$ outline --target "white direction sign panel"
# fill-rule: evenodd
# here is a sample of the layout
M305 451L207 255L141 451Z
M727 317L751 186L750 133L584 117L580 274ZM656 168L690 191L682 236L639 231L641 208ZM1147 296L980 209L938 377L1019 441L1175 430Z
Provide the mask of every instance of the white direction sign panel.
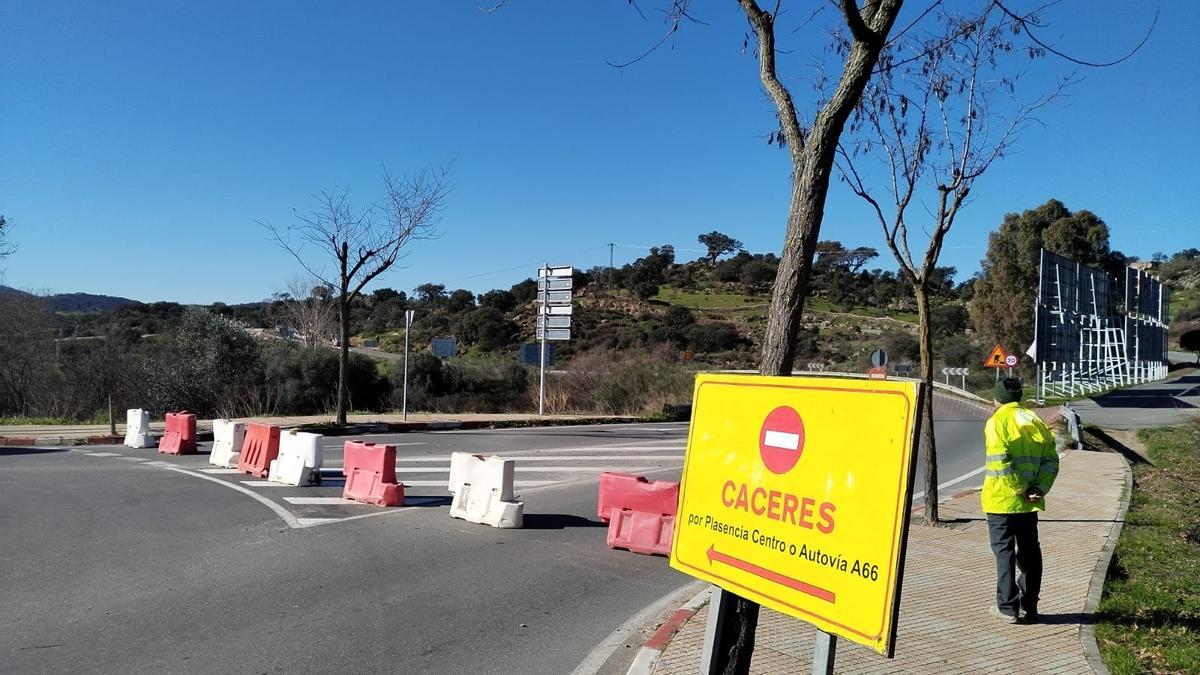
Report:
M570 304L559 306L552 305L545 308L547 314L552 315L570 316L573 312L573 308Z
M539 328L537 331L537 339L540 340L544 339L550 341L562 341L570 339L570 329L558 329L554 328L546 329Z
M572 301L572 292L569 290L558 291L538 292L537 303L553 305L569 305Z
M571 324L571 316L537 316L537 327L542 328L547 326L552 329L557 328L570 328Z
M573 286L573 279L570 277L559 278L561 277L550 277L548 278L540 278L538 281L538 290L543 291L548 290L552 291L571 290Z
M547 267L539 268L539 277L572 277L574 271L572 266L558 266L556 267Z

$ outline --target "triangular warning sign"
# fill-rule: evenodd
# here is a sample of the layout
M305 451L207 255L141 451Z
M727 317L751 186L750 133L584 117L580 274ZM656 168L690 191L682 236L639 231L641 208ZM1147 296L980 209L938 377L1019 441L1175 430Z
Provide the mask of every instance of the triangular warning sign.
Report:
M985 359L984 364L984 368L1002 368L1006 367L1006 361L1007 355L1001 345L997 344Z

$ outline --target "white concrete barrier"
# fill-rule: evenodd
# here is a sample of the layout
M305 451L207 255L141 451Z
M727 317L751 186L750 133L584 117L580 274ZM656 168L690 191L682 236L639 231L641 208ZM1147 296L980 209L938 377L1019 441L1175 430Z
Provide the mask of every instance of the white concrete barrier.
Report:
M500 528L521 528L523 523L523 502L514 501L513 490L514 460L492 456L485 459L481 456L463 452L452 452L449 489L454 494L449 512L452 517Z
M268 480L275 482L298 486L320 484L320 471L323 461L322 435L307 432L287 431L280 434L279 456L271 461Z
M142 448L155 447L156 441L149 429L150 414L142 409L127 409L127 426L124 444L132 448Z
M209 460L212 465L236 469L240 452L243 445L246 429L245 423L235 422L225 419L215 419L213 423L213 430L214 440Z

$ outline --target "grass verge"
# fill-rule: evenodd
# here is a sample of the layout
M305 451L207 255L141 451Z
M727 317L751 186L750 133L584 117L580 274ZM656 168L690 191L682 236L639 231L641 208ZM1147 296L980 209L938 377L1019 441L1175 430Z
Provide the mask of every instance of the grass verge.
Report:
M1200 485L1200 422L1188 426L1144 430L1138 433L1154 465L1141 464L1134 467L1134 485L1130 508L1110 567L1098 613L1095 632L1103 658L1114 675L1138 673L1200 673L1200 493L1195 486Z

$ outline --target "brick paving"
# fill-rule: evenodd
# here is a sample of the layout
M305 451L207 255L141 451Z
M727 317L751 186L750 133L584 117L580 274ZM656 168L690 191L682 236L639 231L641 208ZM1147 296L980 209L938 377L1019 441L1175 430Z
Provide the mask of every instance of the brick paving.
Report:
M1118 518L1130 475L1120 454L1069 451L1063 455L1060 477L1047 498L1049 511L1041 514L1039 529L1045 565L1040 607L1044 622L1033 625L1008 625L988 615L995 594L995 567L977 491L959 496L941 505L943 519L956 521L949 527L933 528L914 523L910 531L895 660L889 660L846 640L838 640L835 673L1093 673L1084 652L1081 628L1094 620L1086 608L1094 571ZM815 632L808 623L763 608L760 618L751 673L809 673ZM653 672L665 675L698 674L707 605L686 623L664 651Z

